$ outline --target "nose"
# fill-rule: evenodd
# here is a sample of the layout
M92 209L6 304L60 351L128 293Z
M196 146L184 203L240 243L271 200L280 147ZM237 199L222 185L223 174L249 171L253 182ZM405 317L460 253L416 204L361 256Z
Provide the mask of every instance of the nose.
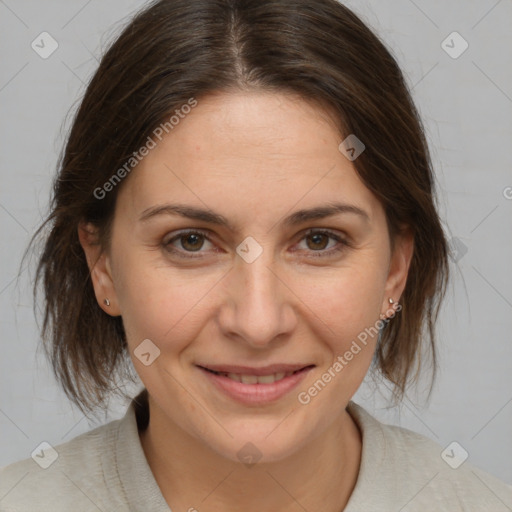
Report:
M296 325L297 320L293 305L294 294L287 285L284 278L284 273L273 264L271 251L265 251L254 261L249 263L240 258L236 259L235 267L229 273L225 281L226 299L219 313L219 324L224 336L238 340L254 348L266 348L278 340L282 340L291 334Z

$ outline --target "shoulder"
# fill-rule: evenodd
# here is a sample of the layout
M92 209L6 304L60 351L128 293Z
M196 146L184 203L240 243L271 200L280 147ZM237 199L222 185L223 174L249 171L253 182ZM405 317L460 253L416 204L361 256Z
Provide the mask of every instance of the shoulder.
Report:
M351 402L347 409L358 425L362 433L363 441L360 474L354 490L354 502L363 498L368 505L368 494L375 510L388 510L381 504L386 503L405 512L421 511L434 509L438 511L491 511L495 512L512 510L512 487L492 475L481 470L470 463L468 454L461 445L455 442L445 447L425 436L402 427L381 423L358 404ZM347 508L347 512L353 509Z
M55 512L64 511L83 512L101 509L103 503L113 503L105 495L108 491L108 486L104 476L114 470L116 438L121 420L115 420L105 425L98 427L67 442L52 447L46 443L33 453L31 457L14 463L0 469L0 512L28 512L36 509L41 512L50 511Z

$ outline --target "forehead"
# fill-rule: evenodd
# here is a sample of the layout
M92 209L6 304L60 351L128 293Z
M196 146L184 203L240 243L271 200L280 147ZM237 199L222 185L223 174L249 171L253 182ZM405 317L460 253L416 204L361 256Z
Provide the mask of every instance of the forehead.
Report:
M342 137L331 114L319 105L290 94L253 92L236 92L211 95L203 99L162 138L130 175L118 199L129 203L132 209L139 212L153 205L178 199L226 210L241 209L258 212L272 205L279 211L285 210L300 202L301 207L332 201L345 201L365 208L370 214L380 206L376 198L361 181L353 165L338 149Z

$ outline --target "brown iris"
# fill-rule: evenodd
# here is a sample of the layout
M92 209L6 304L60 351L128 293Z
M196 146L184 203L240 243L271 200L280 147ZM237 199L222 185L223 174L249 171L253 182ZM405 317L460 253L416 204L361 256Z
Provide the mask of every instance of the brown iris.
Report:
M180 238L182 247L185 249L192 251L196 251L200 250L204 243L204 236L200 234L193 233L189 233L181 236Z
M329 236L323 233L313 233L315 234L308 235L307 238L309 240L313 240L313 243L318 246L313 248L308 244L309 249L325 249L328 243L329 237ZM325 243L321 242L322 236ZM318 245L322 245L319 248Z

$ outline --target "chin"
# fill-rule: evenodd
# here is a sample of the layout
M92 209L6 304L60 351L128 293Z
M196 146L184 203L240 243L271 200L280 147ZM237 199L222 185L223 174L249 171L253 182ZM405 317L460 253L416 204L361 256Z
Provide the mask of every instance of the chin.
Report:
M223 440L217 439L218 443L211 439L206 442L210 448L220 455L229 460L242 463L247 465L271 463L282 461L300 450L313 436L311 432L306 432L305 423L302 418L296 423L292 423L286 420L286 413L276 419L262 421L261 419L250 422L246 420L235 425L226 424L226 429L234 437L223 436Z

